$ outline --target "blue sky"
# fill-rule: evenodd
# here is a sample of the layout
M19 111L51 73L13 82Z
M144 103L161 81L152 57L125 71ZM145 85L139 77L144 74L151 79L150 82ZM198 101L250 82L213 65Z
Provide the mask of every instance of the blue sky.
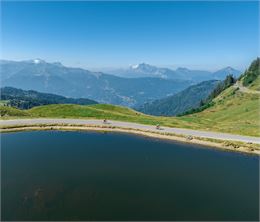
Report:
M245 68L251 61L259 55L259 2L253 2L115 2L55 2L48 1L44 2L2 2L2 13L1 20L2 26L1 45L2 59L19 60L41 58L51 62L60 61L66 65L100 69L106 67L122 67L143 62L160 66L198 68L213 70L229 65L240 69Z

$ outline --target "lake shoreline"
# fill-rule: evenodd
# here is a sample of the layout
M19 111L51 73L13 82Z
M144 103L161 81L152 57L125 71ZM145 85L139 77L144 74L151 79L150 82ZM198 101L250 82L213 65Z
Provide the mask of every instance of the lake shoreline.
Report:
M186 136L184 135L152 131L129 128L124 128L111 126L107 125L108 126L102 125L103 126L97 125L81 125L59 124L43 124L39 125L23 125L5 126L0 129L0 133L16 132L25 131L42 131L46 130L75 131L86 131L109 132L114 132L134 134L137 135L154 138L165 140L177 141L185 143L195 144L209 147L217 149L224 151L228 151L260 156L260 148L255 144L249 144L240 142L219 140L207 138Z

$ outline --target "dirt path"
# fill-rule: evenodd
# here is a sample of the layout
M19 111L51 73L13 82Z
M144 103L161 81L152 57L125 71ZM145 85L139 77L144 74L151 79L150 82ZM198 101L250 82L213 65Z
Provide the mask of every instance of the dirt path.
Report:
M235 88L239 88L240 91L245 93L260 94L260 91L252 90L244 86L239 82L238 81L232 86Z
M84 125L82 124L97 126L101 126L108 125L111 127L118 127L124 129L132 129L148 131L153 132L172 133L178 135L190 136L207 138L225 140L229 140L243 142L251 143L260 144L260 137L254 137L246 136L215 132L207 131L196 130L176 128L166 127L161 127L161 129L156 129L156 126L140 124L127 122L116 121L112 121L108 120L108 123L104 124L102 120L90 119L48 119L43 118L39 119L24 119L4 120L0 120L0 127L9 126L15 126L19 125L22 126L26 125L49 124L63 124Z

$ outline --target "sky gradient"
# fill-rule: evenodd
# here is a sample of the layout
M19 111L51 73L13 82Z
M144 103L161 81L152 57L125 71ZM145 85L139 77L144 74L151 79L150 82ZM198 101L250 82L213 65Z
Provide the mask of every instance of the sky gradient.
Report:
M1 42L1 59L22 60L40 58L51 62L59 61L69 66L75 66L93 69L100 69L108 67L125 67L129 65L144 62L155 65L175 68L179 66L193 68L213 70L227 66L243 69L255 58L259 55L259 2L83 2L47 2L2 2L2 10L1 23L2 27Z

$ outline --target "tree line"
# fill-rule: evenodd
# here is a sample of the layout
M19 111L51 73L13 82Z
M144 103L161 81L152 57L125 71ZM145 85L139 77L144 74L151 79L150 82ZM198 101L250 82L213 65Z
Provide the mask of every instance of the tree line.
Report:
M183 113L178 115L179 116L181 116L196 113L200 112L214 105L215 104L213 100L215 98L222 92L226 89L236 83L236 78L232 75L231 74L226 76L225 80L224 80L217 84L217 85L211 93L205 100L201 100L200 102L200 106L197 108L193 108Z

